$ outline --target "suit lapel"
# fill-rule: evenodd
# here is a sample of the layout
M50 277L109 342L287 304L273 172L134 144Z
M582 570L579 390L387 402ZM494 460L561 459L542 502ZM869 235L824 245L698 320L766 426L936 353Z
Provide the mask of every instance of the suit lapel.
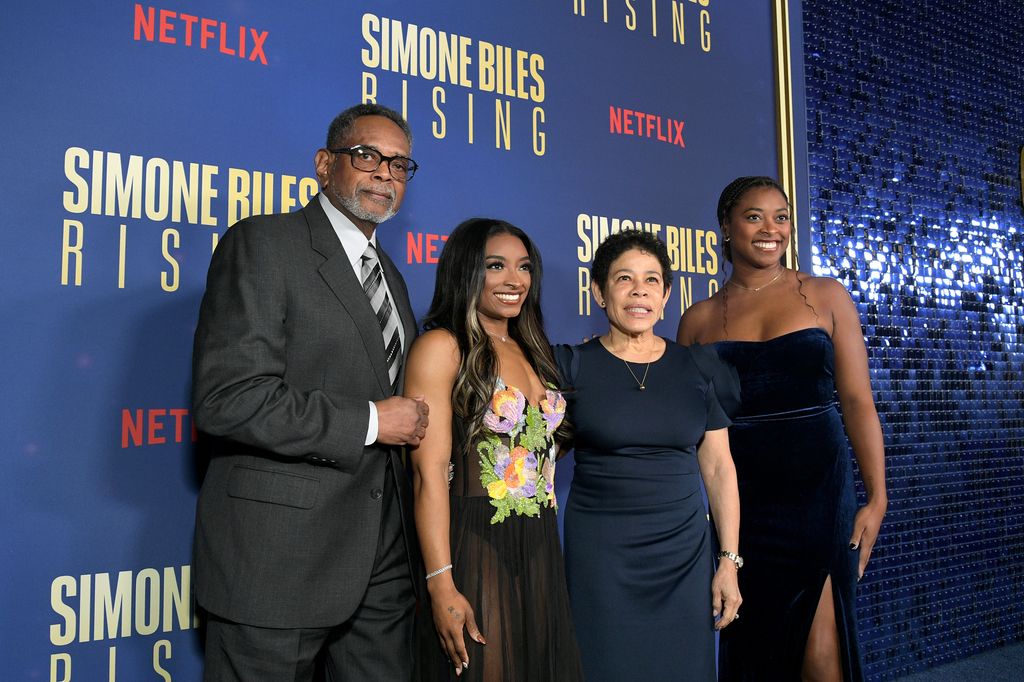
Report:
M314 196L303 210L310 232L312 248L324 257L325 261L319 267L320 275L348 313L366 348L367 354L383 393L390 396L392 391L387 369L383 339L377 319L357 277L354 272L347 255L320 204L318 196Z

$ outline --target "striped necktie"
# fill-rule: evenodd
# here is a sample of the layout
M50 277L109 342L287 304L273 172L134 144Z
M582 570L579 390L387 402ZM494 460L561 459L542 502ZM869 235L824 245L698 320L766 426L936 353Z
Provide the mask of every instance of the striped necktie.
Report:
M370 242L361 257L362 261L361 269L363 289L375 313L380 326L384 343L389 376L393 390L397 390L397 379L400 367L401 343L399 332L399 321L387 292L380 263L374 245Z

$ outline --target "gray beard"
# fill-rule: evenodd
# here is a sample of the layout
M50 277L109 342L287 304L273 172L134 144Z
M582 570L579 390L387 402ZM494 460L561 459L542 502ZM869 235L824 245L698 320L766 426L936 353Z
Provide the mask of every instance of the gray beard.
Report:
M341 196L337 191L332 188L332 192L337 200L356 218L375 224L379 224L384 222L393 217L396 213L393 200L390 208L382 215L375 214L365 209L359 202L355 196L349 197Z

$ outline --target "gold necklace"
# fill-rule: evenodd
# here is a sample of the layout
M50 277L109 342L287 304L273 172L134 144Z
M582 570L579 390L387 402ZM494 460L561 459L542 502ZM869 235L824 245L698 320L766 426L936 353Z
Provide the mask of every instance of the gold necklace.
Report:
M485 330L486 333L490 336L496 338L502 342L502 343L506 343L508 340L508 336L504 336L490 332Z
M640 391L645 391L645 384L648 373L650 366L650 362L647 363L642 379L638 379L636 375L633 371L629 365L628 361L623 360L624 364L626 365L627 369L638 385Z
M755 287L749 287L738 282L731 278L727 282L727 284L732 284L742 289L756 293L772 284L776 281L786 272L786 268L782 267L779 271L773 278L761 286Z

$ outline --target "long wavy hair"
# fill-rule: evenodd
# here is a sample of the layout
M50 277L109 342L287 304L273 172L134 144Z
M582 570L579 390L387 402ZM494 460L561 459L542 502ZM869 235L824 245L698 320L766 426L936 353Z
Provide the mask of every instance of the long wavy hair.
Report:
M531 284L519 315L509 320L509 337L517 342L534 371L545 385L559 385L559 376L543 326L541 306L542 259L534 244L523 230L505 221L487 218L472 218L462 223L449 235L438 262L433 299L423 322L424 330L445 329L455 337L460 354L460 366L452 394L453 415L466 425L465 447L472 443L484 428L483 419L493 394L498 375L497 357L487 334L481 325L477 313L485 278L486 243L494 235L508 234L517 237L524 245L532 265ZM568 425L564 422L554 436L560 440L569 435Z

